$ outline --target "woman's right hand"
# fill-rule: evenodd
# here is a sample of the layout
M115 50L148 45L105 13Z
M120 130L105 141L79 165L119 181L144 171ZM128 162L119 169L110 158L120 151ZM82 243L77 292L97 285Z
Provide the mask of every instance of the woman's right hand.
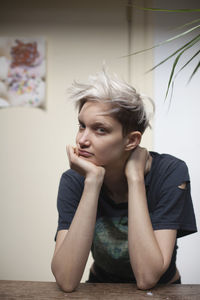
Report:
M75 170L76 171L87 178L99 179L103 181L104 176L105 174L105 170L103 167L99 166L96 165L89 161L82 158L83 157L78 156L78 152L76 148L71 146L72 145L68 145L67 148L67 153L71 169Z

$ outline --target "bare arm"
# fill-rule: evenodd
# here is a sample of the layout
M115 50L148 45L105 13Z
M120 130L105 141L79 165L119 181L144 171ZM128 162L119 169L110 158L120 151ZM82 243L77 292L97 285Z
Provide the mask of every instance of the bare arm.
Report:
M80 282L89 254L92 242L96 218L97 207L99 194L103 180L105 171L102 167L98 167L91 163L77 156L71 147L68 150L69 159L71 163L71 167L85 174L85 183L83 193L78 207L70 227L68 231L62 231L58 233L55 251L52 261L52 271L59 286L65 291L70 292L74 290Z
M151 222L148 210L144 179L144 171L148 156L148 152L144 148L138 147L131 156L126 167L126 177L127 175L129 193L128 200L129 201L128 206L128 240L130 260L133 271L135 275L138 287L142 289L147 289L153 287L158 281L162 275L167 269L170 263L176 238L176 230L163 230L153 231Z

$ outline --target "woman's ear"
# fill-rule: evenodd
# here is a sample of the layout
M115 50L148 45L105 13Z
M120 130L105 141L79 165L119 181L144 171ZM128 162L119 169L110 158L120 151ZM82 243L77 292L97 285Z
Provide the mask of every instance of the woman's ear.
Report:
M140 144L142 136L141 132L137 131L134 131L132 132L127 135L125 149L127 151L133 150L134 149Z

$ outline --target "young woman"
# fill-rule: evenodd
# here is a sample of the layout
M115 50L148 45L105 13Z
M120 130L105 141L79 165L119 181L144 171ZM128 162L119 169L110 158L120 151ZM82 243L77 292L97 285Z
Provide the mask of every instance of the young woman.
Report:
M71 169L64 173L61 178L58 196L58 204L59 218L54 255L52 261L52 270L58 284L64 291L69 292L73 291L80 281L91 249L95 261L91 268L88 282L95 282L136 283L139 289L150 289L158 283L180 283L180 276L176 266L176 260L177 238L197 231L190 191L190 181L186 164L181 160L170 155L151 152L139 146L142 135L149 123L142 98L133 87L110 76L104 71L89 79L89 84L73 84L71 92L79 108L79 128L76 139L76 147L68 146L67 151Z

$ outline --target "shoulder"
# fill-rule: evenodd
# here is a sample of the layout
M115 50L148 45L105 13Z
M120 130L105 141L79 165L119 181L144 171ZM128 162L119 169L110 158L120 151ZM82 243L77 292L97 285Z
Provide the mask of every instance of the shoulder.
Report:
M59 190L59 194L66 194L72 192L76 194L80 194L82 192L84 185L84 177L75 171L71 169L69 169L62 174L60 181Z
M68 229L70 225L74 215L77 208L82 194L84 182L84 178L79 174L73 170L70 169L65 172L61 176L57 199L57 207L59 214L58 230L64 230Z
M181 165L185 165L185 162L179 158L169 154L164 153L162 154L155 152L151 151L150 153L153 158L156 162L156 164L159 164L161 166L166 167L178 165L180 164Z
M82 184L84 183L84 177L75 171L71 169L69 169L63 173L61 177L61 181L66 182L70 181L71 182Z
M169 154L160 154L156 152L150 152L153 158L152 169L152 173L153 177L155 177L159 178L159 182L160 180L167 181L170 185L173 184L180 184L184 181L189 181L189 175L188 168L185 162L182 160L176 157Z

